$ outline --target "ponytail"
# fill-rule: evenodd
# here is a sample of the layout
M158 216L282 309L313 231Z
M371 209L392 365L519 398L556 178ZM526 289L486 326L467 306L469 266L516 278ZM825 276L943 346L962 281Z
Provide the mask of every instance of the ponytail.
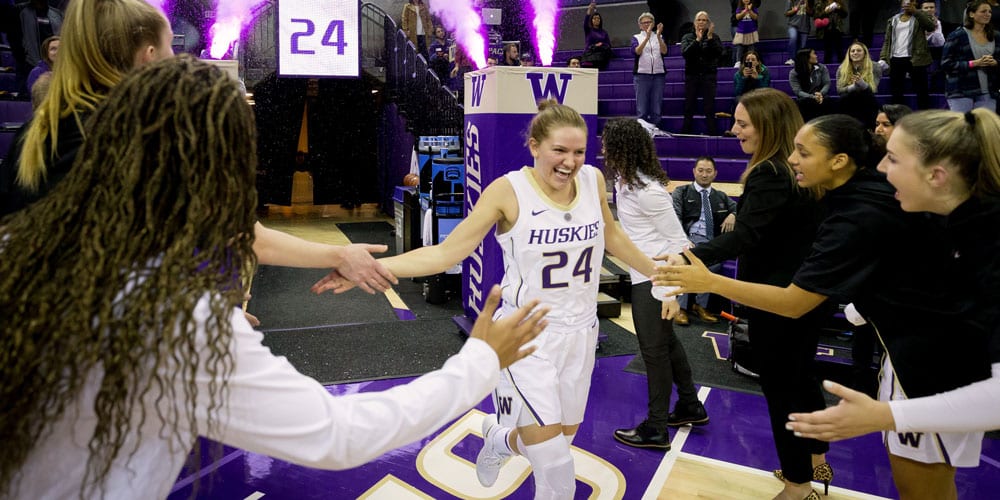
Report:
M974 196L995 198L1000 197L1000 149L995 138L1000 137L1000 117L986 109L978 108L964 114L945 110L931 110L912 113L902 118L897 125L912 137L911 146L924 165L942 163L957 169L958 173Z

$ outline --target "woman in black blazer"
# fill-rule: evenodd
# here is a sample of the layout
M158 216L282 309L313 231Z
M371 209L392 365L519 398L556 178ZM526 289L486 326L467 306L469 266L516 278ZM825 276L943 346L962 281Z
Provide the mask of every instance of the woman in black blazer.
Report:
M797 106L787 94L772 88L762 88L743 94L735 110L733 130L744 152L752 155L748 167L742 177L744 190L738 202L735 228L693 248L692 253L708 265L738 257L737 279L786 287L809 252L821 215L815 194L797 187L793 172L787 160L793 149L793 138L803 123ZM829 484L833 471L824 459L829 444L814 440L798 438L785 429L786 418L793 408L824 409L825 403L812 365L818 342L820 310L795 320L751 308L744 308L740 315L748 319L750 340L769 414L781 469L774 474L787 482L783 494L788 498L812 498L811 480L817 480Z

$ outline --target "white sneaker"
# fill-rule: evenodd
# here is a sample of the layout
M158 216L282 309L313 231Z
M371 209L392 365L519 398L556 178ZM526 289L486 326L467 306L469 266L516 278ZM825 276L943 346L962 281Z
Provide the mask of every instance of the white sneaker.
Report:
M734 64L733 68L737 68L737 70L740 66L740 63L738 62Z
M497 480L500 470L509 457L509 455L505 455L498 452L493 445L495 433L501 431L501 428L497 422L497 417L494 413L484 416L482 423L482 434L484 441L483 447L478 454L476 460L476 469L477 477L481 485L485 487L491 487Z
M785 65L794 66L795 62L793 59L790 58L784 62Z

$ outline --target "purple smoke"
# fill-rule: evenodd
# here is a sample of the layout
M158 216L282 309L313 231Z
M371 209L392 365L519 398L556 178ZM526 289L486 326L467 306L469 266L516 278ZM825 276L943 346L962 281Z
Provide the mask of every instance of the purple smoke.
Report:
M170 0L146 0L149 4L155 7L165 14L165 15L170 12L171 2Z
M261 4L267 0L220 0L217 6L215 21L209 30L210 47L209 52L212 58L220 58L226 55L233 43L238 40L243 29L253 21L252 13Z
M429 4L429 9L440 18L442 23L448 31L452 32L458 45L462 47L475 64L476 68L482 68L486 66L485 49L485 42L481 31L482 21L480 16L473 7L472 0L451 0L447 1L437 0Z
M537 56L542 66L549 66L551 65L555 48L555 30L558 13L558 2L550 0L529 0L534 13L533 22L533 29L534 43L537 52Z

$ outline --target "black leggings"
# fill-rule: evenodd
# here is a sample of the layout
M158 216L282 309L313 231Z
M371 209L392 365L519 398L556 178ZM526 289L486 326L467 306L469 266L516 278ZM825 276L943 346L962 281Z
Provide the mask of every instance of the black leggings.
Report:
M794 483L805 483L811 481L813 472L811 455L827 453L829 444L821 441L795 437L792 432L785 429L788 414L795 412L809 412L824 409L826 405L815 372L814 359L818 343L819 319L827 311L822 306L799 319L791 319L757 310L747 309L745 315L748 320L750 341L760 377L760 384L767 402L772 431L781 468L785 478Z
M633 322L635 327L641 355L646 368L649 402L647 422L659 430L665 428L667 423L672 386L676 384L678 388L678 407L691 406L698 401L691 368L684 349L674 332L672 320L664 320L660 318L661 302L650 295L651 281L632 285L631 292Z

